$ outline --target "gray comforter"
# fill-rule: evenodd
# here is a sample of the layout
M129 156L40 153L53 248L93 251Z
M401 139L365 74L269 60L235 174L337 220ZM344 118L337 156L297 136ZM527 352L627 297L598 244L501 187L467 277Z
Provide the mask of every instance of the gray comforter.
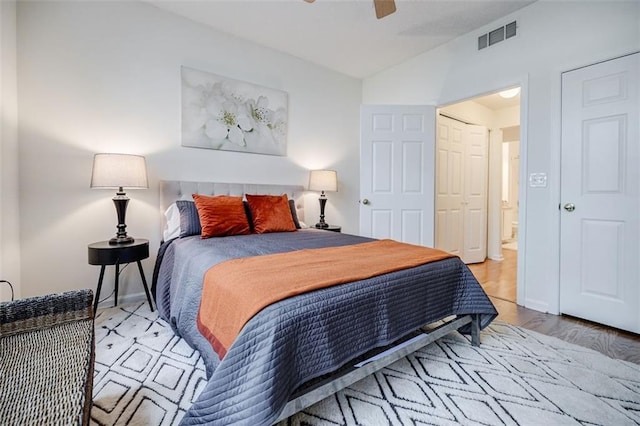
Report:
M157 268L156 300L159 312L186 341L201 353L207 369L208 383L183 419L182 424L245 425L268 425L275 421L294 390L306 381L332 371L354 358L376 347L388 344L424 325L451 315L481 314L481 328L486 327L498 313L468 268L457 257L348 284L336 286L293 297L271 305L261 311L248 322L221 362L208 341L197 330L196 322L203 277L208 268L226 259L303 249L352 244L369 241L362 237L317 230L302 230L297 232L239 236L202 240L197 236L175 240L163 249L162 259Z

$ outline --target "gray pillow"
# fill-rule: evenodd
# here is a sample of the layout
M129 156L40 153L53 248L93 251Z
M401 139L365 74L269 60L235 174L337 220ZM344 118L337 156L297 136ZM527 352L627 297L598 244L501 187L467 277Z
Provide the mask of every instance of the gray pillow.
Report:
M297 213L294 200L290 199L289 200L289 204L292 216L296 229L301 229L301 224L300 226L299 220L297 216Z
M201 226L199 216L194 202L186 200L179 200L175 202L180 214L180 238L195 235L201 235Z

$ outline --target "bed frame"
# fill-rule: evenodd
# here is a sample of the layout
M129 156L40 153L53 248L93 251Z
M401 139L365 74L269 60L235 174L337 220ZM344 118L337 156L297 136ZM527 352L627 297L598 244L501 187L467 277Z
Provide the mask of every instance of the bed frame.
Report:
M480 346L480 315L476 314L449 318L423 328L420 333L408 340L379 354L370 360L365 359L361 366L356 365L343 367L336 372L321 380L313 381L312 385L303 387L291 396L287 404L274 424L308 407L370 375L437 340L453 331L470 324L471 330L471 342L473 346ZM160 207L163 229L165 224L163 214L172 203L178 200L192 200L191 194L197 193L207 195L225 195L242 196L247 193L252 194L275 195L287 194L289 198L294 200L298 217L304 221L304 203L303 196L304 190L303 186L226 183L197 182L179 181L160 181Z
M392 348L382 353L383 356L361 366L354 365L342 369L337 373L317 383L298 394L293 395L274 424L277 423L343 389L420 349L467 324L471 324L472 346L480 346L480 314L472 314L445 321L429 330L421 330L421 334L407 341L408 344Z

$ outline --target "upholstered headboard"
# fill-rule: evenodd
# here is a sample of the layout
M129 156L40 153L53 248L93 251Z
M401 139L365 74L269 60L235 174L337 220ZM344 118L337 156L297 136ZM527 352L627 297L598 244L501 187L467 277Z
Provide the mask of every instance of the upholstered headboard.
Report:
M277 195L286 194L289 199L294 199L298 218L304 222L304 204L303 195L304 187L301 185L276 185L231 183L200 182L182 181L160 181L160 209L162 220L162 229L164 229L165 223L164 213L171 204L178 200L192 200L192 194L196 193L206 195L224 195L243 196L244 194Z

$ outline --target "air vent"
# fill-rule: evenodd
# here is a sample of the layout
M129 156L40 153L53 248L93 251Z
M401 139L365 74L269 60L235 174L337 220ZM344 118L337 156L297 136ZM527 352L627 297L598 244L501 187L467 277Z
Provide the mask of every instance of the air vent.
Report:
M488 34L484 34L478 38L478 50L485 48L488 46Z
M478 50L480 50L513 37L516 35L517 26L516 21L514 21L506 25L493 30L486 34L481 35L478 39Z
M517 26L515 21L511 23L506 25L505 28L505 38L507 39L515 36L516 34L516 30Z
M495 44L504 40L504 27L500 27L499 29L494 30L489 33L489 44L490 46Z

